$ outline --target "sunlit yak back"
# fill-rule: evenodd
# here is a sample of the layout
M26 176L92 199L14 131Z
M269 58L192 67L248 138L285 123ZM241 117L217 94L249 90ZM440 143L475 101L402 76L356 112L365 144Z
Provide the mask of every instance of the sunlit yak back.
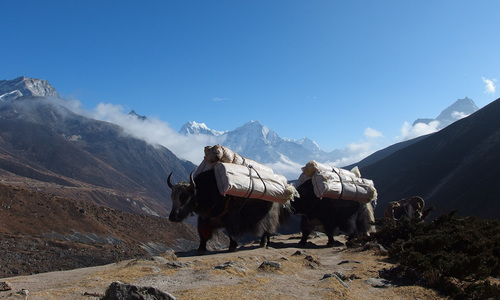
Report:
M256 236L261 236L261 246L267 246L270 234L276 232L281 222L285 222L290 213L284 206L276 202L267 201L221 194L218 189L214 168L200 173L194 179L191 173L190 182L180 182L174 185L170 181L171 173L167 181L171 191L173 206L168 220L175 222L181 222L194 212L199 216L197 225L200 241L198 252L202 254L207 251L207 242L212 236L215 229L224 227L230 239L229 251L236 251L238 244L236 240L244 234L252 234Z
M300 196L292 202L292 206L296 214L302 215L300 228L301 226L302 237L299 243L302 246L306 245L308 236L311 234L315 227L321 225L325 233L328 237L328 245L331 246L335 245L334 234L346 234L349 238L359 235L367 235L376 230L373 224L374 220L375 222L372 203L376 201L376 191L369 186L373 183L367 180L361 180L359 174L351 174L351 172L336 168L332 171L338 173L338 178L355 177L354 181L359 181L361 186L364 183L369 183L363 187L357 187L352 185L359 190L367 190L366 195L357 197L356 195L345 197L353 200L347 200L343 198L342 192L342 188L346 188L346 185L342 186L342 179L339 180L338 193L337 197L331 190L324 193L329 196L318 197L317 192L325 190L318 188L317 184L314 184L315 176L319 176L318 182L329 184L335 188L336 185L324 180L326 176L323 172L322 168L324 165L311 161L303 169L303 173L299 179L297 190ZM314 170L309 170L310 165L314 166Z

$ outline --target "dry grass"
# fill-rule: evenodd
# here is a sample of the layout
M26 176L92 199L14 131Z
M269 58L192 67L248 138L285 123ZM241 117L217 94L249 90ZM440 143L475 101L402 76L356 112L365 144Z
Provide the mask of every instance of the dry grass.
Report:
M386 257L378 255L373 251L360 251L341 248L331 248L321 247L327 242L323 236L313 240L317 247L306 249L296 248L298 240L283 236L273 238L278 248L264 249L250 245L234 253L218 252L203 256L193 256L185 255L177 258L170 254L162 255L164 259L148 260L133 260L98 268L80 277L75 273L59 283L47 284L47 278L39 278L46 283L37 287L34 283L37 275L24 277L8 278L16 288L27 288L31 290L30 299L97 299L82 295L86 292L104 294L106 288L112 282L117 280L142 286L152 286L170 293L181 300L198 299L355 299L446 299L434 291L417 286L392 286L385 288L375 288L365 282L367 279L377 277L380 269L395 266ZM348 276L356 275L358 279L346 280L345 285L334 277L322 279L324 275L338 271ZM258 268L265 261L277 262L282 266L277 270L270 268L266 269ZM166 262L177 262L181 267L174 268ZM338 264L347 260L352 262Z

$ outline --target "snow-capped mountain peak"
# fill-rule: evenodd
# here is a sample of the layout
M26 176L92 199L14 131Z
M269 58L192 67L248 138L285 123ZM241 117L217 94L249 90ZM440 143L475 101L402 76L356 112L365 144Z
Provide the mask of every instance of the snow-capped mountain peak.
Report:
M282 138L275 132L259 122L254 120L248 122L233 130L224 132L218 136L215 137L218 144L227 147L241 155L268 165L273 168L275 172L282 174L291 179L295 179L299 174L303 165L312 159L323 161L333 161L335 153L328 153L319 149L318 145L307 137L297 141L286 138ZM189 122L183 126L179 132L186 135L193 135L203 134L213 136L213 130L205 127L203 123Z
M58 93L54 87L46 80L30 78L23 76L10 80L0 80L0 100L3 101L15 100L16 99L24 96L47 97L55 97L60 98Z
M179 133L186 135L199 135L201 134L213 136L219 136L223 134L224 134L224 132L210 129L205 123L198 123L194 121L189 121L183 125L179 131Z
M314 151L318 151L321 150L318 144L314 141L306 137L303 138L295 142L301 145L307 149L314 152Z

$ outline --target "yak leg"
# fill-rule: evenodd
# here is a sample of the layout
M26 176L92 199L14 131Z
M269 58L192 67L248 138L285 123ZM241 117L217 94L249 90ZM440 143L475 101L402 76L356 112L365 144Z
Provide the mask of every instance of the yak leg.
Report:
M198 220L198 231L200 239L200 245L199 243L198 253L201 254L205 254L207 250L207 241L212 238L213 230L209 220L204 220L199 217Z
M230 239L229 252L233 252L237 251L238 244L236 240L234 240L231 236Z
M307 218L306 216L302 216L301 219L300 228L302 233L302 237L300 241L299 242L299 246L304 246L307 244L307 240L309 236L312 232L313 230L313 226Z
M335 228L331 226L324 226L325 232L328 238L327 246L331 246L329 247L335 246L339 243L338 242L334 240L334 230Z
M268 232L264 232L264 233L261 238L260 245L260 247L268 247L270 242L270 233Z

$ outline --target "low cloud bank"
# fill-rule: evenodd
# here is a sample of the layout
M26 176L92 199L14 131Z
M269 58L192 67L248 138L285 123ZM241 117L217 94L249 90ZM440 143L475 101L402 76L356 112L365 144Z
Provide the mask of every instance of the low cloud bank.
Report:
M123 107L119 105L100 103L91 111L83 109L78 101L66 101L65 106L74 112L96 120L108 122L116 124L120 126L124 129L124 133L139 139L141 139L152 145L161 145L173 152L179 158L193 162L194 164L198 164L203 160L204 154L203 150L206 145L216 144L215 137L202 135L196 136L187 136L179 133L170 127L169 123L156 119L149 119L143 120L134 115L128 114Z
M274 173L283 175L284 176L289 180L293 180L298 179L301 173L301 169L304 165L292 161L285 156L282 156L279 161L274 163L269 164L265 164L269 167L273 169Z
M150 119L142 120L136 116L125 113L123 108L119 105L105 104L101 103L95 108L94 112L97 119L114 123L124 128L125 133L137 138L142 139L153 145L161 145L172 151L175 155L182 159L188 160L198 165L203 160L204 154L203 148L207 145L216 144L215 137L203 135L197 135L187 136L179 133L171 128L168 123L157 119Z
M382 141L384 140L384 136L381 131L368 127L364 131L364 137L359 141L348 144L345 148L340 150L342 154L337 160L325 162L327 164L340 167L356 163L370 155L381 148Z
M439 130L440 122L436 120L428 124L424 123L418 123L412 126L407 122L404 123L400 131L400 136L396 137L397 142L404 141L416 138L420 136L436 132Z

